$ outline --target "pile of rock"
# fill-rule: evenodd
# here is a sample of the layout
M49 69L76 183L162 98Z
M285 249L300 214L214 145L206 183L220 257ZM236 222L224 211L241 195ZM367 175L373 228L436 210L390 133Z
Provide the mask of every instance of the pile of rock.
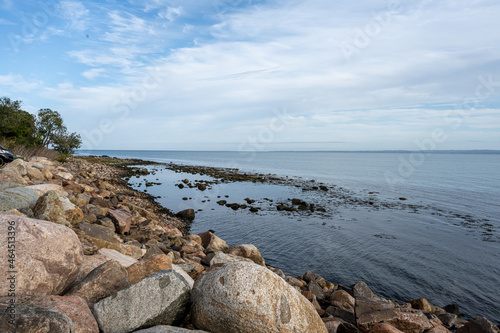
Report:
M139 192L131 190L120 181L121 169L101 163L76 159L64 165L41 158L35 158L27 162L17 160L0 170L0 279L9 282L0 284L0 332L36 332L187 332L195 328L214 333L223 332L415 332L444 333L454 329L459 333L477 332L500 333L495 326L483 318L467 322L442 309L432 306L424 299L401 304L378 297L362 282L350 287L334 284L311 272L299 277L285 276L281 270L267 266L259 250L252 244L229 245L210 231L196 235L183 233L184 222L158 207Z

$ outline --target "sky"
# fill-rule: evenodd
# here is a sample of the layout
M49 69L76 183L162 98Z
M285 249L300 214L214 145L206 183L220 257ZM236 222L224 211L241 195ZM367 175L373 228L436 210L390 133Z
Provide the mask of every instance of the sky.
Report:
M25 110L34 114L43 107L60 112L69 130L81 133L84 149L212 150L399 150L500 149L500 3L496 0L388 0L349 1L345 0L276 0L107 0L102 1L50 0L0 0L0 95L22 101Z

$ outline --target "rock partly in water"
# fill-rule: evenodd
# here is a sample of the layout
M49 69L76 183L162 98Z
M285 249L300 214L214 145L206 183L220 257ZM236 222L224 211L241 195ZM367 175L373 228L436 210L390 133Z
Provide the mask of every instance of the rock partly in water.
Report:
M327 333L325 326L311 303L282 279L264 267L252 263L240 262L225 265L204 275L196 284L193 290L192 320L196 327L215 333L228 333L237 332L242 333L265 332L310 332Z
M242 257L247 258L260 265L265 266L265 261L257 247L252 244L240 244L230 248L228 253L234 255Z
M206 249L213 248L211 249L225 250L229 249L229 247L225 241L218 237L216 235L209 231L205 232L197 235L201 237L202 242L202 246Z
M158 272L119 292L110 297L104 299L94 305L93 310L100 328L103 333L119 332L129 332L143 328L160 325L170 325L183 319L189 309L191 288L184 278L176 272L172 270L167 270Z
M186 220L191 221L195 219L195 213L194 209L188 209L181 211L176 214L176 216L182 219Z
M7 271L16 270L15 286L17 295L45 295L50 294L55 295L59 294L75 280L83 259L83 252L81 244L77 236L72 230L61 225L50 222L21 217L13 215L0 215L0 225L4 226L0 231L0 239L7 240L10 226L15 232L16 257L14 262L9 263L8 258L7 242L3 242L0 251L0 261L2 265L13 264L2 271L2 282L7 279ZM10 283L0 283L0 296L7 296Z
M475 318L474 320L470 321L463 326L457 329L455 333L500 333L500 331L498 327L491 322L489 321L485 318Z

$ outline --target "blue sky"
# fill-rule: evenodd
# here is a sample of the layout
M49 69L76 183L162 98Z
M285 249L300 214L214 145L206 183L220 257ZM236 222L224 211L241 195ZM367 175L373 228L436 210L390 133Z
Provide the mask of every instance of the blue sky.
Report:
M457 1L336 1L194 0L24 1L0 0L1 47L0 58L0 95L23 101L25 110L34 113L42 107L61 112L69 129L81 133L86 149L272 150L314 150L443 149L500 149L500 4L497 0Z

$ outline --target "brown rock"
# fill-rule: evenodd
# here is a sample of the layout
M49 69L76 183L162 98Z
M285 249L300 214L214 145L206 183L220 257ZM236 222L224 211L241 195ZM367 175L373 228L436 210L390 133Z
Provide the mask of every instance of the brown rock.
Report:
M385 323L379 323L375 325L374 325L369 332L370 333L402 333L402 332L393 326L389 324Z
M331 294L329 298L330 302L332 305L342 309L350 312L354 312L355 302L355 300L350 294L343 290L338 290Z
M312 271L307 271L304 275L303 277L304 281L309 282L314 282L318 284L321 288L324 288L326 285L326 281L320 275L310 272Z
M28 170L27 174L30 179L33 180L43 181L44 179L44 177L41 171L37 169L33 168L29 170Z
M151 275L161 270L167 270L172 269L172 264L168 256L163 253L158 247L151 247L145 255L140 260L126 268L129 277L129 281L130 285L134 284Z
M470 321L463 326L456 330L456 333L500 333L500 329L491 322L484 318L475 318L474 320Z
M113 260L109 260L93 270L81 281L70 289L66 295L77 296L82 298L91 306L100 300L110 296L118 291L128 287L129 283L127 272L121 265L121 264Z
M121 234L129 233L130 231L131 224L132 220L132 217L130 213L122 209L117 209L115 210L109 210L108 212L108 216L112 219L115 224L117 232Z
M16 333L51 332L99 333L99 329L97 323L85 301L82 298L74 296L29 296L16 299L16 320L14 325ZM2 332L10 332L13 325L5 324L4 317L0 319L0 328ZM4 298L0 300L0 309L5 307L5 302L9 300ZM0 316L6 312L2 309Z
M33 209L34 216L38 219L54 222L60 224L71 227L71 224L66 220L64 211L62 203L59 197L55 191L49 191L41 197L37 201Z
M421 310L425 313L428 313L433 312L432 307L428 301L424 298L420 298L422 299L416 299L409 302L414 310L415 309Z
M221 239L212 233L208 231L203 233L198 234L198 236L200 236L202 240L202 246L206 249L212 248L221 250L225 250L229 249L229 247L224 240Z
M104 256L110 260L113 260L119 262L125 269L138 261L135 258L125 255L117 251L112 249L103 248L98 251L99 254Z
M0 263L7 266L8 260L7 241L8 226L14 227L16 235L16 261L9 267L5 266L0 272L0 277L3 282L7 280L9 269L17 272L15 281L16 295L35 295L58 294L74 281L76 277L83 258L83 251L79 239L72 230L61 225L50 222L20 217L13 215L0 215L0 239L4 240L0 248ZM0 287L0 296L7 296L10 283L1 282Z
M49 180L53 179L53 175L51 171L47 169L43 169L42 172L43 175L45 179Z
M260 252L253 244L240 244L230 248L228 253L234 255L250 259L257 264L264 266L265 266L265 261Z

